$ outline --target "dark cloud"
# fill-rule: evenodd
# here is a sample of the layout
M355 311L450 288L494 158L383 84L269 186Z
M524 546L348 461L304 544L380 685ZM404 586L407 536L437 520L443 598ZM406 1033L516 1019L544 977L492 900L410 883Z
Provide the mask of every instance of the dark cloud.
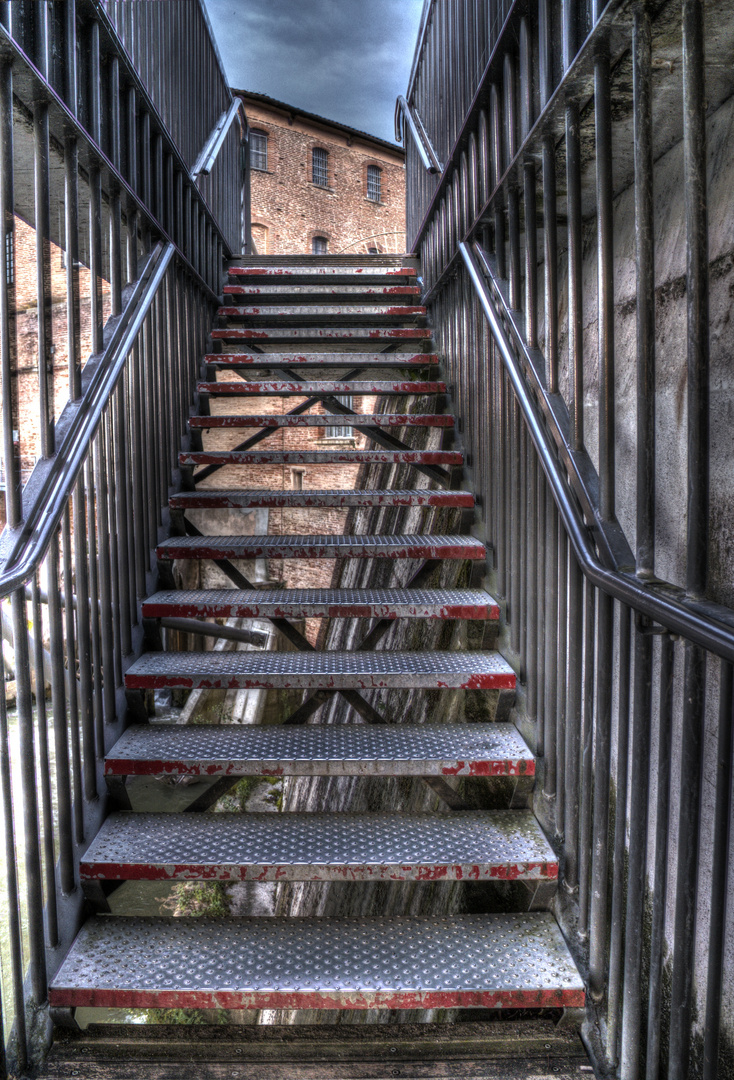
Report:
M293 105L393 141L393 111L396 96L406 90L423 0L204 0L230 82L237 87L264 93Z

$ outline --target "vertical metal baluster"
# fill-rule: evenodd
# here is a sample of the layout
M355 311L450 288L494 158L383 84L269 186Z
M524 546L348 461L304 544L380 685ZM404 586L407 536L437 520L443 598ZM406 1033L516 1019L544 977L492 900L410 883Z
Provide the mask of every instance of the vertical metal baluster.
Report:
M598 288L599 437L599 506L602 519L608 521L613 519L615 511L615 417L614 394L614 330L613 217L612 148L610 60L606 46L601 46L594 60L594 76L597 224Z
M100 426L100 453L104 477L104 487L100 492L100 497L104 496L108 525L109 561L110 575L114 670L113 691L122 682L122 651L120 575L120 556L118 539L120 532L117 514L117 495L115 479L116 465L115 401L113 396L108 409L102 419Z
M85 495L88 551L85 555L87 561L90 602L91 659L93 675L93 709L96 751L98 757L103 757L105 750L103 666L103 653L100 623L100 612L101 596L99 584L97 541L98 526L94 482L93 457L94 451L93 446L84 465L84 487Z
M731 663L721 660L720 665L719 692L719 715L717 740L715 798L713 817L714 828L711 848L714 853L710 891L711 899L709 932L706 1004L704 1031L703 1080L715 1080L719 1075L719 1049L721 1030L725 951L730 857L732 790L732 737L734 698L734 673Z
M34 169L37 318L38 376L39 396L39 439L41 456L48 459L55 451L54 417L53 334L52 320L50 190L49 135L48 108L47 102L37 102L34 107L33 129L34 133ZM41 25L45 26L45 20L39 20ZM45 32L43 38L45 52Z
M112 723L115 718L115 681L113 635L114 613L112 603L110 555L110 537L104 444L104 430L101 423L94 441L93 451L94 471L94 483L97 523L98 577L100 601L100 618L104 712L105 723Z
M674 646L670 637L665 635L660 640L659 692L657 732L657 758L654 857L651 882L651 895L659 899L652 907L649 954L649 994L647 1006L646 1080L659 1080L662 1039L661 1016L664 996L663 967L665 945L666 899L668 879L668 855L671 820L670 816L673 706Z
M85 773L85 792L88 799L96 797L94 706L93 665L90 616L87 529L87 520L83 485L81 477L77 481L73 494L73 524L74 572L76 592L77 651L79 663L79 687L82 745Z
M80 335L79 224L78 181L78 146L76 138L68 136L64 145L65 192L64 200L65 218L66 296L67 342L70 401L77 401L81 395L81 367L82 363ZM67 0L65 7L65 45L66 103L73 115L77 116L77 99L78 95L77 64L76 0Z
M2 422L3 462L5 474L5 506L7 526L16 528L22 520L20 446L15 437L20 428L17 397L11 390L14 383L13 369L16 350L14 336L15 301L14 290L8 283L7 275L3 273L0 277L0 349L1 385L9 391L2 394ZM14 244L14 175L12 74L10 62L0 63L0 222L2 226L4 244Z
M148 549L157 544L158 516L158 484L156 478L160 463L155 450L156 444L156 428L155 419L158 405L154 383L153 326L154 315L152 308L145 321L145 348L144 352L145 370L144 396L145 422L144 426L146 474L146 504L148 511Z
M46 559L48 588L49 648L51 659L51 707L53 723L57 804L60 885L62 892L67 894L73 891L75 884L73 843L75 834L78 834L77 815L81 806L81 789L78 776L74 776L74 801L72 805L72 777L69 753L68 719L66 700L66 679L60 594L58 535L53 536Z
M74 588L72 572L71 536L69 508L67 504L62 520L61 540L64 599L64 628L68 717L72 759L75 782L75 822L77 843L84 840L82 795L88 800L96 795L93 755L89 761L83 761L80 742L79 699L76 671L76 637L73 596Z
M708 568L709 478L709 301L705 115L706 109L705 62L703 23L704 13L700 0L682 0L683 56L684 176L686 222L687 368L687 543L686 590L690 597L699 598L706 596ZM680 753L680 800L675 913L673 927L669 1080L685 1080L689 1074L697 892L698 888L700 807L705 709L706 653L688 641L685 648L684 687L684 714Z
M46 999L46 967L45 954L42 881L38 827L39 823L37 791L33 708L30 675L30 663L25 595L23 587L10 595L13 632L13 644L15 657L17 706L19 741L19 769L22 791L23 849L23 865L25 869L28 924L24 929L27 936L29 954L30 992L33 1003L40 1006Z
M637 287L637 572L650 575L654 568L654 511L655 321L651 54L651 28L648 13L639 5L635 8L632 39L635 178L635 218ZM647 856L647 818L649 795L650 739L650 718L652 706L652 639L647 633L636 632L635 647L630 789L630 826L620 1073L626 1079L638 1076L642 1049L642 945L644 929Z
M513 309L520 309L521 303L520 203L518 191L513 180L508 182L508 215L510 270L509 278L510 286L510 304ZM504 79L503 92L505 120L505 142L506 164L511 164L517 152L517 123L515 94L516 80L514 57L509 53L505 53L503 75Z
M504 171L504 159L502 143L501 105L499 89L496 84L492 84L490 91L492 134L492 161L494 166L491 187L496 188ZM505 229L505 219L501 193L497 193L494 200L495 205L494 218L495 250L499 278L506 278Z
M546 616L545 600L546 580L546 564L545 549L548 539L545 532L546 520L546 499L553 497L547 492L546 478L536 458L537 492L537 500L535 512L536 526L536 589L535 596L536 618L536 670L537 674L536 709L537 720L536 739L536 750L539 756L544 756L545 712L544 714L546 677L545 660Z
M22 936L17 866L18 858L16 843L15 817L11 778L6 698L4 691L0 696L0 805L2 812L4 867L4 890L7 901L7 923L8 949L10 956L10 973L15 1035L15 1048L19 1069L25 1072L28 1064L25 1001L23 978Z
M527 615L528 530L527 509L528 477L527 429L518 405L517 412L518 435L517 440L518 462L518 526L519 536L518 555L517 626L519 633L518 649L521 663L521 677L527 688L527 651L526 647Z
M613 862L612 867L612 900L610 913L604 912L604 922L600 930L605 940L601 952L606 950L607 937L609 933L609 961L607 985L607 1055L615 1064L618 1059L618 1042L622 1008L622 960L624 945L624 920L625 900L627 815L629 784L628 766L630 722L630 647L631 611L620 604L619 613L619 673L618 718L616 748L616 777ZM605 900L607 879L603 880L595 873L593 897L603 885Z
M527 550L525 615L526 633L525 660L527 695L526 707L528 719L534 723L537 719L538 684L537 679L537 610L539 542L537 513L538 491L538 460L531 439L526 432L526 466L525 470L526 482L526 540Z
M509 404L511 449L510 472L510 514L509 518L510 534L509 554L510 562L509 593L509 614L511 647L516 656L520 650L520 632L521 628L519 567L521 550L520 517L519 505L520 501L520 431L519 407L511 389Z
M581 744L581 791L579 815L579 831L578 854L579 863L578 934L583 939L588 938L590 907L592 845L593 811L593 772L594 754L593 739L595 656L595 591L589 580L584 580L583 697Z
M558 564L559 518L557 509L551 494L548 490L546 495L545 566L545 608L546 612L545 659L546 681L543 706L545 767L543 793L546 799L555 799L557 787L556 719L557 711L558 659L556 645L559 633L558 610Z
M583 671L582 666L584 640L583 633L583 574L571 551L568 566L568 608L567 621L568 663L564 758L564 885L569 892L577 891L579 882L578 859L580 812L580 792L579 788L583 697L582 692Z
M54 847L54 820L50 779L51 775L50 767L45 686L46 664L43 645L43 624L37 572L31 579L31 592L33 639L33 664L36 690L35 694L38 738L38 785L40 792L41 810L40 827L43 855L42 864L45 889L46 933L49 946L55 947L59 942Z
M609 818L611 750L614 617L613 601L607 594L599 591L597 597L596 714L594 736L594 793L592 839L592 882L590 908L589 987L593 1002L600 1002L605 992L608 920ZM616 795L617 812L624 813L626 795L617 786ZM621 609L620 621L620 665L623 661L622 642L625 621L623 614L626 609ZM626 746L628 733L625 727L621 732L621 738ZM619 744L617 750L618 756L624 752ZM623 775L626 784L626 771Z
M89 171L90 256L91 320L92 344L92 352L96 354L101 353L103 348L102 270L102 207L100 171L96 164L92 164ZM101 136L101 100L99 23L93 20L90 34L91 132L95 141L99 144Z
M524 187L525 235L526 240L525 247L526 253L525 278L526 282L525 297L525 333L528 347L533 348L537 347L537 231L536 208L536 175L534 162L526 162L523 167Z
M556 747L557 767L559 771L564 768L566 757L567 684L568 638L568 565L569 551L568 538L563 525L559 523L557 572L558 576L558 624L557 655L558 677L556 687ZM560 776L556 789L556 826L559 836L563 835L565 819L565 780Z

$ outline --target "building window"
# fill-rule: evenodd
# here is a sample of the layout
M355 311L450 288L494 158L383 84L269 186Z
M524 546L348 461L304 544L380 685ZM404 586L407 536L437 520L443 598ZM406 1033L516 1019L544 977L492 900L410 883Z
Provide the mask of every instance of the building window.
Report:
M312 240L312 255L323 255L327 254L328 248L328 239L322 236L314 236Z
M303 490L304 469L291 469L291 484L292 490L297 491Z
M381 192L381 169L373 165L368 165L367 172L367 198L371 201L380 202L382 197Z
M261 171L267 171L268 167L268 137L266 133L257 131L250 131L249 135L250 153L250 162L251 168Z
M352 439L354 435L354 427L345 425L343 426L336 426L331 429L329 433L330 437L336 439ZM352 409L352 395L336 395L336 400L348 408Z
M370 246L368 249L368 253L372 255L376 255L380 253L379 252L378 248L374 246Z
M13 229L6 231L5 240L5 254L6 284L11 287L15 282L15 262L14 239Z
M320 148L314 148L312 152L312 180L315 185L324 187L328 187L328 152Z

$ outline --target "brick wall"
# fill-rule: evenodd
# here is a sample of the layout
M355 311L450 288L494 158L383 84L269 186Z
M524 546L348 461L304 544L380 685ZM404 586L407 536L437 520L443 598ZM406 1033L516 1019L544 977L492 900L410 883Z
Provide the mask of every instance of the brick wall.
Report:
M259 254L311 253L314 235L327 238L329 253L368 253L373 246L381 253L399 253L405 250L405 177L403 149L355 131L302 113L279 103L269 103L241 92L251 130L267 135L267 171L252 168L251 178L252 233ZM315 147L328 152L327 187L312 183L312 153ZM367 174L369 164L380 169L380 201L367 199Z

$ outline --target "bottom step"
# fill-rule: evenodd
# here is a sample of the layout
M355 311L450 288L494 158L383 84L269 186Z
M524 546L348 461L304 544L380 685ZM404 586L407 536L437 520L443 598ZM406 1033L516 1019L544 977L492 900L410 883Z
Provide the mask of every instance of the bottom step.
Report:
M57 1007L241 1009L418 1009L464 1007L501 1008L583 1007L584 985L551 914L534 913L459 916L452 918L411 917L334 919L330 918L96 918L86 922L49 988L49 1004Z

